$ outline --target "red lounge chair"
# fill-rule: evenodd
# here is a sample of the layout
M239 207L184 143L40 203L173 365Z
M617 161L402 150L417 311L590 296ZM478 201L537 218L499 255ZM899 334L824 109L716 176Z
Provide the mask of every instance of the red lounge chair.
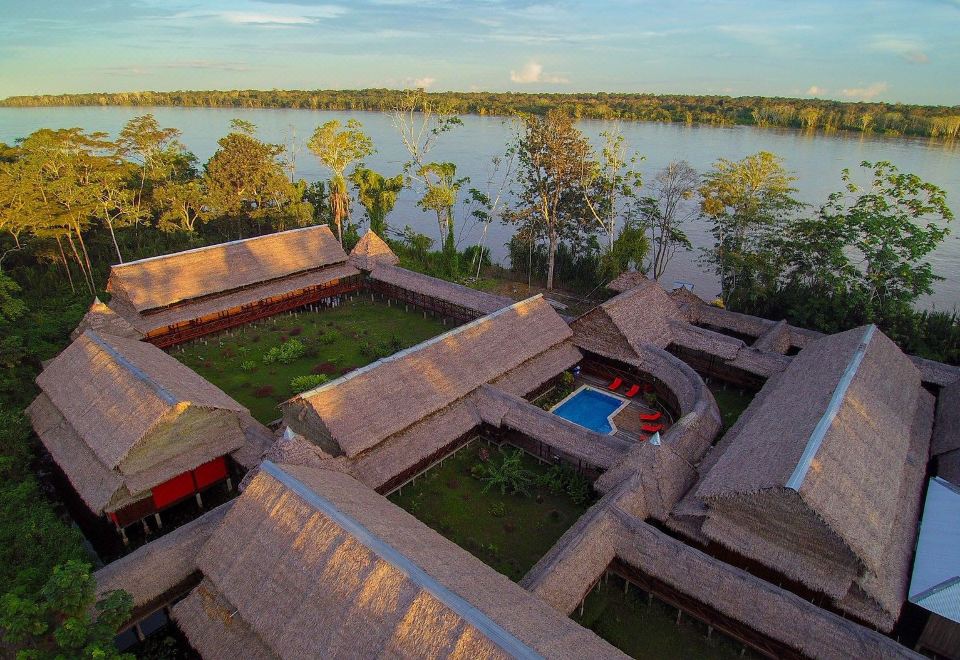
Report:
M608 385L608 389L612 391L618 389L622 385L623 381L621 377L615 377L613 381Z
M633 398L640 390L640 385L633 384L624 395L628 398Z
M641 430L646 433L655 433L659 432L663 430L664 425L659 423L657 424L645 424L641 426Z
M646 422L654 422L658 420L662 417L662 413L659 411L655 411L650 413L641 413L639 416L640 420Z

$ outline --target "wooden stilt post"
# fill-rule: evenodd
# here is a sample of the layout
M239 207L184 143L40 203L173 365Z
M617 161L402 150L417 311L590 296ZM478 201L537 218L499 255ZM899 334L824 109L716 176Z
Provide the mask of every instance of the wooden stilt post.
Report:
M629 590L629 580L626 580L625 578L624 592L625 596L628 592Z
M584 612L584 610L585 600L582 600L580 604L580 616L582 619Z
M143 529L144 533L148 535L152 531L149 527L145 518L144 518L139 522L141 522Z
M234 488L233 487L232 479L233 478L229 477L226 479L226 483L228 491L228 492L232 492Z
M155 513L154 515L154 519L156 523L158 530L163 528L162 527L162 521L159 513Z
M681 623L682 615L682 610L678 609L678 612L676 620L676 625L678 625Z
M123 527L117 526L117 529L120 534L124 546L129 546L129 540L127 536Z
M203 502L201 496L199 492L195 494L196 501L199 507L202 509L204 508Z

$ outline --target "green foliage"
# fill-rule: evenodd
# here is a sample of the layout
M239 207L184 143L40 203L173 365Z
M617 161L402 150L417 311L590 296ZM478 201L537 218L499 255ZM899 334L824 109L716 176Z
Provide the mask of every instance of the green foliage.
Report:
M650 244L643 227L633 222L628 222L621 230L610 249L602 255L600 263L601 279L607 283L622 273L631 270L642 270L644 260L650 248Z
M475 475L483 482L483 493L495 488L503 495L510 493L528 496L533 479L532 473L523 466L523 453L520 449L512 451L508 450L502 450L499 455L499 459L495 456L485 463L478 464L478 470Z
M554 465L546 472L539 475L536 479L536 486L547 489L552 493L557 494L566 493L575 504L584 504L591 499L593 490L590 482L580 475L568 465L559 463Z
M273 347L267 351L263 358L264 364L272 364L276 363L285 364L289 364L304 356L306 352L306 347L299 339L292 338L287 341Z
M327 330L319 335L317 338L317 342L322 345L330 345L335 343L340 340L341 336L336 330Z
M250 360L246 360L241 362L239 366L240 369L245 372L251 372L256 370L257 366L256 362Z
M499 518L503 518L507 513L507 509L505 503L497 501L490 507L490 512L493 517Z
M292 391L297 394L313 389L327 383L330 379L327 375L321 374L308 374L295 377L291 381L290 386Z
M530 93L477 91L420 93L422 100L446 108L448 113L511 116L527 112L544 113L557 108L567 109L578 119L654 121L719 126L744 125L830 131L843 130L881 136L911 135L949 139L960 137L960 118L955 107L894 104L875 102L845 102L823 99L801 99L677 94L661 95L645 93ZM237 108L295 108L343 111L377 111L404 106L410 94L407 90L377 89L345 90L273 90L160 91L72 94L10 97L0 102L0 106L14 107L115 105L145 107L168 106Z
M56 566L41 589L27 596L9 592L0 599L0 626L5 644L10 648L18 650L18 657L41 658L60 658L69 657L111 660L134 657L117 652L112 640L118 629L131 615L133 604L130 594L115 590L96 602L95 582L90 570L90 565L73 559ZM91 616L90 609L95 610L96 616Z
M350 180L357 192L358 201L364 207L369 224L369 228L382 238L386 237L388 229L387 217L394 208L398 195L404 186L404 178L402 174L387 178L375 171L362 167L357 167L350 176Z

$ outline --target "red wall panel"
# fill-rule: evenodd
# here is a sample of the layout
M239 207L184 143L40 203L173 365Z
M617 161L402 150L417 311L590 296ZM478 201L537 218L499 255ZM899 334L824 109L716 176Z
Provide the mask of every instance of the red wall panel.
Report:
M224 457L220 457L198 466L193 472L198 490L203 489L219 481L226 479L228 474L226 461Z
M152 493L154 504L158 510L168 506L188 497L195 492L193 477L191 473L187 472L177 476L159 485L152 488Z

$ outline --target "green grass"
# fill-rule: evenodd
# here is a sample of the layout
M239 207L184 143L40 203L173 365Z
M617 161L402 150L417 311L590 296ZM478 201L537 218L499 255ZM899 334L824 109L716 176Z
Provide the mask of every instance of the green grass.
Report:
M711 390L719 408L723 422L724 431L728 430L737 420L743 412L750 404L754 397L752 393L744 393L734 388L725 388L721 386L711 385Z
M588 508L589 504L576 504L565 494L553 494L547 489L532 487L530 496L512 494L502 495L495 488L484 494L482 481L471 475L471 468L480 462L479 450L486 447L494 457L498 450L478 440L417 479L415 483L404 486L401 492L389 496L392 501L499 572L516 581L520 580L560 537ZM524 453L524 467L537 475L545 474L550 468Z
M391 306L362 297L358 297L339 306L314 313L304 311L296 316L282 315L266 319L170 349L174 357L222 389L247 408L256 419L266 423L280 417L278 404L294 395L290 384L293 377L314 373L323 373L333 379L348 371L368 364L376 359L421 342L448 329L440 321L416 311L407 312L401 307ZM292 338L302 341L307 353L289 364L264 364L263 359L269 350Z
M712 658L717 659L740 658L741 645L715 632L708 640L706 625L685 615L677 626L677 610L655 599L648 605L646 595L633 585L625 595L622 580L612 577L608 584L601 583L585 600L583 617L577 609L572 616L575 620L632 657L662 660ZM748 651L745 657L755 657Z

